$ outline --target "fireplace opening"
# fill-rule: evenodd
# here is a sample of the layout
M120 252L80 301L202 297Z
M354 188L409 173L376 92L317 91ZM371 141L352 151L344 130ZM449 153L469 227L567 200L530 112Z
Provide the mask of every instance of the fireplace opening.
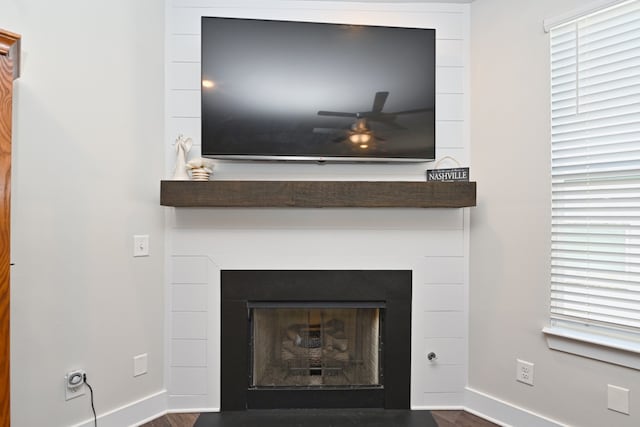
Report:
M310 305L291 303L269 304L250 304L250 353L251 360L250 387L254 389L286 387L311 387L320 388L343 387L382 387L382 366L381 324L383 303L317 303Z
M411 324L412 272L408 270L221 270L221 410L306 408L371 408L408 409L410 405L411 361Z

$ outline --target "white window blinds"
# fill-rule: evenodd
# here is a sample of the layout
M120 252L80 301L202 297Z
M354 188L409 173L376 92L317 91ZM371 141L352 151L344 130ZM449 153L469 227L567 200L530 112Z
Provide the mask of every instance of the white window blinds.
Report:
M552 325L584 329L636 339L640 338L640 1L634 0L617 5L552 29L550 33L551 47L552 229L551 310Z

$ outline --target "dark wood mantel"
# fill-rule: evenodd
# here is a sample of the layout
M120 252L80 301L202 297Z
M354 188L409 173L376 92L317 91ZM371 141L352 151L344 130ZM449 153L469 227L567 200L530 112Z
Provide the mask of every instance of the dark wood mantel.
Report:
M177 207L264 207L347 208L351 207L380 208L388 207L401 208L456 208L476 206L476 182L470 182L343 181L226 181L220 180L203 182L187 181L161 181L161 205Z

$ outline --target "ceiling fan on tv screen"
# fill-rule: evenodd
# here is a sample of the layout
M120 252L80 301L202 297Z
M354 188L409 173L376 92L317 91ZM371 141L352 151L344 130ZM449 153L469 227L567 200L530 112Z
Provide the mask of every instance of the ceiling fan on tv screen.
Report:
M423 108L392 112L383 112L384 106L389 95L389 91L380 91L375 94L371 110L358 112L346 112L319 110L317 114L321 116L355 118L355 121L345 128L314 128L314 132L319 133L336 133L343 132L343 135L333 140L335 142L343 142L348 141L356 145L361 149L367 149L373 143L377 141L385 142L387 140L379 136L371 129L369 122L378 122L397 130L401 130L406 128L396 122L397 116L402 115L411 114L424 112L432 110L431 108Z

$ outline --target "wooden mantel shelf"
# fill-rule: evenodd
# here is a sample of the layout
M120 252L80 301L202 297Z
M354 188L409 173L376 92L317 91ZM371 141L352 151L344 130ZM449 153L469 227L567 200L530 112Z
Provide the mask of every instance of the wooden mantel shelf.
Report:
M220 180L207 182L185 181L161 181L161 205L177 207L265 207L344 208L357 207L376 208L390 207L407 208L456 208L476 206L476 182L468 182L342 181L229 181Z

